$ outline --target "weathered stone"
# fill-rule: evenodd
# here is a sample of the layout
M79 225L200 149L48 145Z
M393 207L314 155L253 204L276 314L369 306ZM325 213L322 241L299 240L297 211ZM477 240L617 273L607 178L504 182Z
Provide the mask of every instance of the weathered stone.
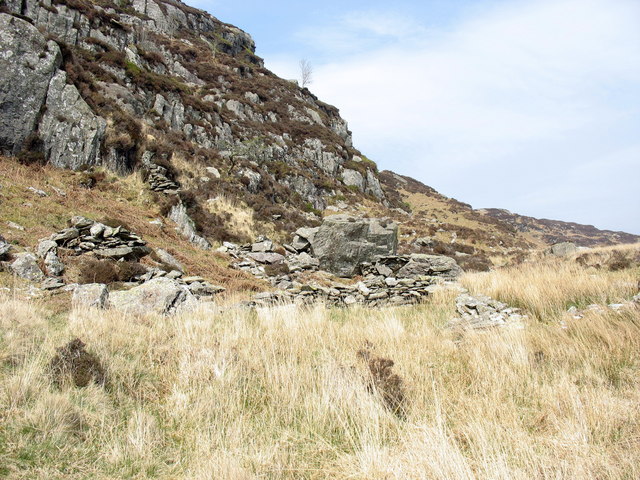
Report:
M254 252L271 252L273 249L273 243L272 241L268 239L264 239L264 240L254 243L251 246L251 251Z
M89 284L79 285L75 288L72 299L72 303L73 307L105 308L107 305L109 294L106 284L92 283L94 284Z
M56 242L52 240L46 239L39 242L36 252L39 258L45 258L50 251L56 251L58 246Z
M546 251L552 255L560 257L565 257L577 252L578 248L575 243L569 242L560 242L562 243L557 243L552 246Z
M38 265L35 255L28 253L18 253L15 260L11 265L10 268L17 276L35 282L40 282L44 280L45 276Z
M412 254L408 263L404 266L396 273L397 277L408 278L417 278L423 276L437 276L449 280L454 280L460 276L463 272L454 259L445 256L418 254Z
M54 241L59 245L64 245L69 241L77 238L81 235L77 228L69 228L63 230L56 234L55 234L50 238Z
M56 277L62 275L65 269L64 265L58 256L55 250L49 250L44 259L44 264L47 275Z
M0 149L14 155L26 147L25 142L30 135L36 131L41 109L45 103L49 83L62 61L62 56L58 45L52 41L47 41L37 28L26 21L1 12L0 17L0 86Z
M483 295L477 295L473 296L463 292L456 300L456 307L460 317L452 319L447 325L447 328L456 328L466 330L482 329L503 326L515 326L518 328L523 328L523 321L525 317L519 313L518 309L510 308L505 304Z
M180 203L180 204L173 206L169 214L169 218L176 223L178 231L191 243L203 249L207 250L211 248L211 244L203 237L197 234L195 224L188 214L185 206Z
M58 289L64 287L64 283L60 278L52 277L47 277L41 284L41 289L46 290L53 290Z
M254 252L247 254L247 258L248 257L257 262L263 264L271 264L282 263L286 258L282 255L277 253L271 252L267 252L263 253L259 252L253 253Z
M313 257L305 252L287 257L286 262L289 268L290 272L294 272L304 270L318 269L319 265L319 260Z
M8 254L11 249L12 248L10 244L6 242L4 238L0 236L0 259L1 259Z
M396 254L397 245L397 224L384 219L370 219L356 218L345 215L328 216L319 228L311 243L314 256L319 259L321 268L337 275L346 277L353 276L356 272L359 264L363 262L372 262L380 256Z
M126 246L121 246L119 247L94 250L95 256L117 260L121 259L130 260L139 259L151 253L151 249L143 246L136 246L132 247Z
M106 228L106 226L100 223L94 223L90 228L90 232L91 236L97 239L101 237L102 237L103 234Z
M180 262L174 257L170 253L163 249L156 249L155 253L160 261L165 265L181 273L184 273L184 268Z
M179 283L175 280L164 277L159 278L155 278L139 286L126 291L119 291L111 292L109 296L109 305L115 309L134 314L158 313L163 315L176 313L184 303L192 300L193 296L186 286Z

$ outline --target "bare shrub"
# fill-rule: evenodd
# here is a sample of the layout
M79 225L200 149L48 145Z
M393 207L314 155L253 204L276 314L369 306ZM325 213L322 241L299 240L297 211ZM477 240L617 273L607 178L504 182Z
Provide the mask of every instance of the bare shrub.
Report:
M387 408L395 414L403 417L406 398L402 378L397 374L393 372L394 361L390 359L373 355L369 349L365 348L358 351L358 357L366 361L370 376L367 388L372 393L377 393L381 398Z

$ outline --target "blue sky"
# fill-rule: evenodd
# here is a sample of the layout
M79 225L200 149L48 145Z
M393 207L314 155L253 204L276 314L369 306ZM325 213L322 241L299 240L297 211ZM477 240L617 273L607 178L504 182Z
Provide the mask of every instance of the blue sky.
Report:
M188 3L206 10L221 20L236 25L252 35L268 68L284 78L299 77L298 61L305 57L315 68L310 89L323 100L338 107L354 133L354 144L381 167L411 176L474 207L497 207L532 216L572 221L640 234L640 0L437 0L382 2L376 1L270 2L202 0Z

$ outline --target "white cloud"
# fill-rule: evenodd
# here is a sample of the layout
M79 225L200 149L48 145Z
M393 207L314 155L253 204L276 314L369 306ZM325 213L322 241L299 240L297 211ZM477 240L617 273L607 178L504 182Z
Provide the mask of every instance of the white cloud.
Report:
M498 206L528 214L572 220L562 208L563 194L580 196L585 209L580 221L591 214L590 222L608 228L625 228L640 233L637 191L619 191L611 174L603 185L602 169L588 165L613 159L640 174L640 125L633 135L628 122L640 124L640 2L620 0L547 0L510 3L459 22L448 31L436 32L422 27L414 20L406 20L392 13L358 12L344 16L338 24L324 29L305 30L301 38L330 51L331 62L315 65L313 91L324 100L337 105L354 130L355 144L381 165L412 176L476 206ZM612 225L606 211L599 211L596 204L603 190L613 190L622 210L636 204L625 225ZM498 174L505 183L526 185L526 195L500 194L516 190L512 184L503 188L493 182ZM289 69L289 76L296 76L291 59L281 59L268 65L277 71ZM596 151L583 148L602 132L608 132ZM623 181L624 188L633 189L632 181ZM548 201L555 196L557 209Z

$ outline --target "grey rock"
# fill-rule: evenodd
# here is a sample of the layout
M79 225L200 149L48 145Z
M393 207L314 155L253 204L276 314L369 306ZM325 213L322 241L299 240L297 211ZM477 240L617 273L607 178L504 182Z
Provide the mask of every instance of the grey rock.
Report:
M55 234L50 238L59 245L64 245L69 241L77 238L81 235L78 229L73 227L71 228L65 229L56 234Z
M296 255L292 255L286 258L286 262L291 273L304 270L313 270L319 268L319 260L313 257L305 252L303 252Z
M340 276L349 277L355 274L359 264L365 262L373 262L380 256L395 254L397 249L397 224L385 219L370 219L356 218L345 215L336 215L325 218L311 242L313 255L320 260L320 268Z
M186 207L181 203L172 207L169 214L169 218L176 223L178 231L191 243L203 249L207 250L211 248L211 244L203 237L197 234L197 231L194 223L187 213Z
M90 228L90 232L91 236L95 238L99 238L102 237L103 233L105 232L106 226L100 223L94 223Z
M161 262L167 266L181 273L184 273L184 268L180 262L172 255L164 249L156 249L156 254Z
M26 189L29 191L40 197L47 197L48 195L45 191L38 189L35 188L30 186Z
M11 270L18 276L25 279L35 282L42 282L45 278L45 276L38 265L35 255L28 253L18 253L15 260L10 266Z
M128 313L137 314L156 313L166 315L176 313L182 305L193 300L193 295L186 286L166 277L155 278L139 286L129 289L131 290L111 292L109 296L109 305L113 308Z
M36 251L39 258L45 258L50 251L56 251L58 246L56 242L52 240L46 239L39 242L38 246Z
M82 216L76 215L71 218L70 222L72 226L78 229L83 230L83 229L91 227L95 222L92 220L88 218Z
M57 71L62 59L60 49L55 42L46 40L36 27L24 20L5 14L0 14L0 86L0 148L10 154L15 154L23 149L25 141L29 135L36 131L41 109L45 102L50 81Z
M437 255L412 254L408 263L399 270L396 275L403 278L417 278L423 276L437 276L449 280L454 280L460 276L463 272L453 258Z
M44 290L53 290L61 288L65 286L64 282L59 278L51 277L47 277L41 284L41 288Z
M44 264L47 275L55 277L60 276L66 270L64 265L58 256L55 250L49 250L44 259Z
M271 252L260 252L252 253L254 252L247 254L247 258L248 257L257 262L263 264L271 264L282 263L286 258L282 255L277 253Z
M473 330L507 326L514 326L518 328L524 328L523 320L527 317L520 314L518 309L508 307L507 305L484 295L471 295L463 292L456 300L456 308L460 317L454 318L447 324L447 328L466 330Z
M89 284L79 285L75 288L72 299L72 304L74 308L82 307L95 308L105 308L107 305L109 297L109 293L106 284L92 283L94 284Z
M113 248L99 249L94 250L94 254L99 257L117 260L123 259L128 260L132 260L139 259L151 253L150 248L142 246L135 246L131 247L127 246L121 246Z
M356 186L359 190L364 191L365 187L365 182L364 178L361 173L355 170L348 169L344 169L342 173L342 180L345 185L350 186Z
M269 252L273 250L273 243L270 239L266 239L252 244L251 247L251 251L254 252Z
M551 246L547 251L547 253L553 255L553 256L564 257L568 256L578 251L578 247L574 243L570 242L560 242L562 243L557 243Z
M12 248L10 244L5 241L3 237L0 237L0 259L1 259L7 255L11 249Z
M8 221L7 224L8 227L21 231L25 231L25 227L14 222L10 221Z

